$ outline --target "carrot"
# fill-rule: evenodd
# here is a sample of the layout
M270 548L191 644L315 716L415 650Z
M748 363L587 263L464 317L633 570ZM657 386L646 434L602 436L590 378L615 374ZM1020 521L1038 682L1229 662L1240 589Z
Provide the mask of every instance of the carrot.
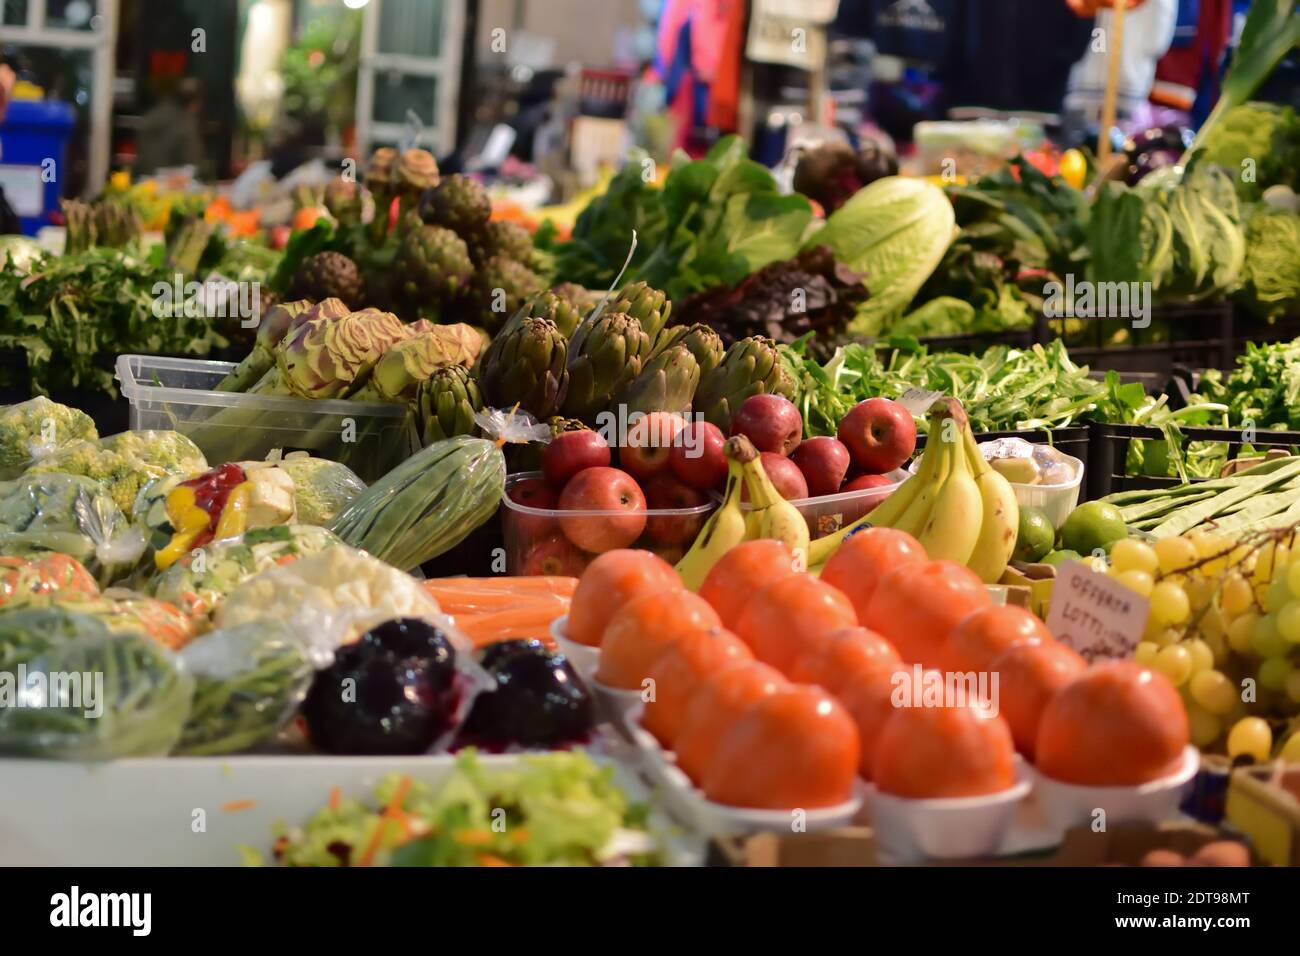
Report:
M338 809L341 801L341 794L339 786L336 786L331 789L329 797L329 809L335 811Z
M492 854L482 853L477 855L476 861L480 866L487 867L511 867L515 865L501 857Z
M549 626L557 615L552 611L539 612L534 608L524 608L481 615L457 616L455 622L477 647L509 639L524 638L537 638L549 644Z
M454 842L463 846L480 846L489 845L492 841L492 835L489 831L473 829L458 832L454 837Z
M577 578L565 576L525 576L519 577L502 576L498 577L458 578L430 579L424 586L433 593L443 590L449 591L472 590L525 594L541 592L571 597L577 585Z
M386 806L367 846L357 861L357 866L368 867L378 849L389 822L394 819L400 814L405 798L411 787L412 781L410 777L403 776L399 781L389 802Z
M251 809L257 806L257 801L252 799L244 799L225 803L220 808L225 812L239 812Z

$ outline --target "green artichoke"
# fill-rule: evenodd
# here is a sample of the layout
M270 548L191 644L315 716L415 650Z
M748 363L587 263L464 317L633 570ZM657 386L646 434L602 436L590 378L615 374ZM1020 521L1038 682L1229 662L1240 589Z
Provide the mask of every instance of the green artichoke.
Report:
M794 395L796 383L783 365L775 342L767 337L753 336L735 342L727 351L719 365L701 377L695 396L694 411L727 433L732 415L746 399L756 394L775 393L791 399Z
M624 414L629 417L636 412L647 413L654 411L685 413L691 410L692 402L701 377L700 367L690 349L684 345L676 345L653 357L645 363L639 375L620 392L609 411L617 413L619 405L625 409Z
M543 292L529 303L529 315L552 320L567 338L572 336L583 317L583 313L568 300L552 292Z
M486 405L498 408L510 408L517 404L539 421L552 417L565 399L569 383L569 375L566 366L568 343L553 321L545 319L526 317L493 340L481 361L478 375Z
M659 335L654 348L653 354L657 355L677 345L685 345L695 357L702 375L712 371L721 362L725 349L721 336L709 326L702 324L695 324L690 326L677 326L663 329Z
M546 420L551 432L552 438L557 437L561 434L574 431L584 431L589 430L586 424L576 419L566 418L562 416L554 416Z
M243 392L257 383L275 364L275 348L288 335L307 322L316 319L334 320L348 314L349 310L340 299L328 298L315 304L308 300L299 300L279 304L262 314L252 351L215 388L219 391Z
M374 200L373 216L369 229L369 236L373 246L381 246L388 230L389 214L396 192L395 179L399 158L397 150L387 147L381 147L373 153L365 173L365 185Z
M363 211L363 199L361 191L355 182L335 178L329 182L324 191L323 201L325 207L341 227L354 227L361 224Z
M484 407L483 396L477 380L469 370L459 365L445 365L438 368L418 386L415 402L416 421L422 448L457 435L476 435L478 430L474 415Z
M491 212L491 202L486 189L477 181L458 173L441 179L420 201L420 216L426 223L450 229L465 239L484 237L489 223Z
M447 330L459 330L455 333L444 334L437 329L407 337L386 349L374 364L367 381L349 396L353 400L407 403L414 399L418 385L440 367L449 364L466 365L465 332L472 338L476 351L479 340L476 333L467 325L440 327ZM471 364L476 353L469 353L468 357Z
M605 311L623 313L636 318L647 335L654 341L666 324L671 313L672 305L664 292L655 289L643 282L635 282L616 292L606 305Z
M527 300L543 288L540 278L525 266L515 261L496 256L489 259L475 274L471 282L470 301L473 312L471 321L475 321L491 334L497 334L509 318L525 305Z
M481 265L494 256L499 255L531 266L535 255L535 251L532 238L528 231L517 223L506 221L491 221L484 227L481 234L471 234L473 237L469 244L471 255L476 265Z
M616 395L639 374L650 351L650 340L637 319L622 313L604 311L597 315L588 316L579 326L569 343L569 390L561 408L564 415L594 424L597 416L608 407Z
M290 283L288 294L291 299L309 299L317 302L330 298L339 299L351 308L359 308L364 292L364 282L355 262L341 253L326 250L309 257L300 264Z
M395 280L403 298L418 310L431 310L437 313L464 294L473 274L473 267L465 244L453 231L437 226L423 225L406 233L398 249L394 265Z
M410 149L400 154L394 169L393 176L393 191L399 200L400 215L416 210L426 192L436 187L439 182L439 172L436 160L432 154L422 149Z
M345 398L358 381L365 379L382 354L406 336L405 326L392 314L370 309L351 313L335 320L317 319L307 322L281 342L275 353L276 365L251 391L258 394L289 394L307 398Z

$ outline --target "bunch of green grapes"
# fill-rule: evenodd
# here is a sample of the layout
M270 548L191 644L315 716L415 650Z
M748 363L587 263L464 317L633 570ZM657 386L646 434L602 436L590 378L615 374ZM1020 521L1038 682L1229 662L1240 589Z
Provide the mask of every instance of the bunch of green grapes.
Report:
M1232 758L1245 755L1262 762L1275 755L1300 763L1300 553L1290 534L1244 544L1218 534L1195 530L1183 536L1159 539L1153 546L1133 538L1114 544L1106 573L1150 601L1145 636L1134 651L1135 660L1164 674L1180 691L1187 707L1192 742L1205 751L1224 751Z

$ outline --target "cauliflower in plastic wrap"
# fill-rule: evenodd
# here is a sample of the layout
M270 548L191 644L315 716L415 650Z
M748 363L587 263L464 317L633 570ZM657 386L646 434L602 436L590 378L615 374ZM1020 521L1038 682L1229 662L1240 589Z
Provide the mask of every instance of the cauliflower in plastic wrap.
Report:
M32 464L73 442L98 440L98 434L93 420L82 411L56 403L45 397L39 396L28 401L0 408L0 480L9 480L17 477Z
M279 467L290 474L293 480L297 519L302 524L326 526L359 495L367 489L366 484L346 465L326 459L311 457L302 453L292 453L279 462Z
M191 440L177 431L145 430L125 432L95 441L74 442L41 459L28 470L35 473L56 472L83 476L103 482L108 488L114 500L124 512L130 512L141 489L152 480L169 475L181 475L187 478L207 470L208 465L203 454Z

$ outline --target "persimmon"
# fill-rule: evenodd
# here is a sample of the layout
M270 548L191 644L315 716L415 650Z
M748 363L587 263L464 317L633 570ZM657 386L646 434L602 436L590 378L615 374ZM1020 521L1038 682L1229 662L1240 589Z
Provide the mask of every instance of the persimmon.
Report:
M928 559L923 546L908 532L884 527L870 527L854 533L843 542L827 561L820 579L842 591L850 600L861 619L879 583L889 572L898 567L923 563Z
M1161 674L1127 659L1096 664L1053 695L1042 712L1035 744L1036 766L1047 777L1068 783L1092 786L1137 786L1167 775L1177 770L1190 737L1186 710L1176 688Z
M858 731L860 757L859 772L864 779L871 780L874 772L874 759L877 743L884 726L895 710L895 691L901 681L911 679L911 672L900 667L883 669L872 664L866 668L858 667L846 675L842 690L837 693L837 698L849 713Z
M647 594L661 595L667 592L681 590L683 585L673 567L651 552L635 549L617 549L600 554L585 569L571 599L565 636L578 643L593 646L601 645L606 627L616 611L635 597Z
M679 728L674 747L677 765L698 785L729 728L757 701L789 686L790 682L774 668L760 662L752 660L730 666L709 676L697 686L688 703Z
M758 591L781 579L795 574L795 559L788 547L783 543L774 539L758 539L744 542L730 549L712 567L698 591L717 611L725 626L735 628L746 605Z
M1034 761L1037 732L1042 713L1051 697L1087 669L1087 662L1069 647L1053 640L1046 642L1027 641L1008 647L990 663L989 670L998 675L997 695L999 711L1010 727L1017 750L1028 760Z
M994 658L1007 649L1020 643L1041 643L1054 640L1051 633L1040 619L1027 609L1011 605L982 607L968 615L959 622L942 647L940 656L946 670L958 672L986 671Z
M943 644L960 621L973 611L989 606L992 601L982 580L965 566L949 560L937 560L919 564L906 564L888 573L880 582L858 623L875 631L895 646L904 661L928 667L943 667Z
M699 596L685 589L664 594L648 594L628 602L613 615L606 630L595 675L596 680L609 687L624 689L641 689L642 683L649 675L650 666L663 650L677 640L693 634L706 632L722 626L715 611Z
M976 704L956 706L912 706L895 709L881 732L875 748L873 779L879 791L897 796L922 799L978 796L1003 792L1015 784L1013 739L1006 721Z
M808 574L797 574L784 578L751 595L734 628L737 635L750 646L756 658L788 675L797 658L813 645L814 640L829 632L856 625L856 616L850 601L838 590Z
M845 709L821 688L805 685L792 685L753 703L726 732L703 775L703 789L709 800L734 806L768 809L815 808L840 804L850 799L859 760L857 730Z
M646 676L652 681L642 718L643 726L669 750L675 747L680 727L690 700L698 688L713 675L734 664L753 659L750 649L732 633L720 628L688 634L668 644L649 666Z
M795 660L789 674L790 679L798 683L816 684L838 696L857 674L874 668L891 670L901 665L902 661L896 649L880 635L861 626L826 632L810 640L807 647Z

